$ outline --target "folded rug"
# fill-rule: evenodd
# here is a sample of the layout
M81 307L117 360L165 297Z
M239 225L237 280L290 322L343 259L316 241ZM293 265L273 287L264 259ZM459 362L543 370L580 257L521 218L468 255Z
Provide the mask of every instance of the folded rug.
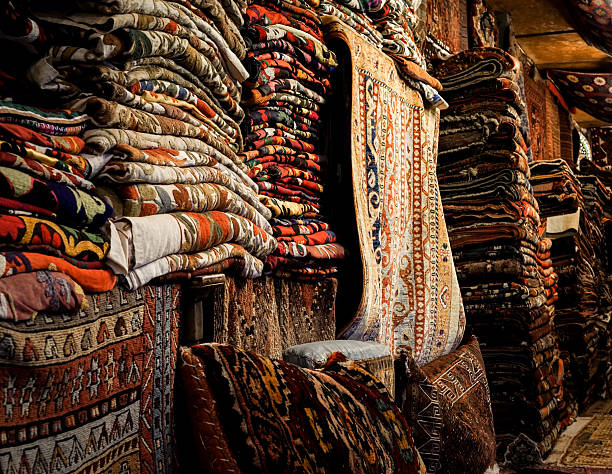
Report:
M246 218L270 234L272 230L266 217L269 213L268 209L260 205L256 209L238 195L226 187L211 183L202 183L190 185L177 184L167 185L159 185L141 184L120 186L117 193L123 200L123 207L120 217L141 217L156 214L161 214L179 211L202 212L215 210L229 212ZM264 213L260 212L259 207L263 207Z
M27 127L9 123L0 123L0 134L4 137L12 137L43 146L57 149L69 153L79 153L85 148L85 143L82 138L75 136L54 136L47 134L38 132Z
M342 355L332 356L322 371L302 369L286 362L265 358L224 345L206 344L183 350L181 370L186 387L187 405L194 420L193 431L196 440L207 440L205 444L197 442L201 469L210 472L226 472L233 470L248 472L294 472L306 468L313 471L424 473L424 467L411 439L411 431L383 385L364 369L346 360ZM251 421L255 417L259 420L255 426ZM327 433L323 441L321 432Z
M11 320L15 322L33 320L39 312L52 313L60 312L64 314L75 312L80 309L86 301L83 289L69 277L63 273L41 270L35 272L18 274L8 277L0 278L0 319Z
M57 214L59 221L70 223L80 226L89 226L94 229L102 226L112 214L112 208L105 202L90 192L70 185L38 179L16 169L0 167L0 195L8 198L17 199L25 203L30 203L48 209Z
M67 153L56 148L50 148L46 146L22 140L11 136L6 138L6 140L0 140L0 151L32 160L37 161L50 167L74 174L82 178L91 175L91 167L87 161L83 156L71 154Z
M107 230L111 239L110 249L107 257L109 265L119 274L123 274L168 255L180 253L190 253L202 251L223 243L230 242L239 244L256 257L262 257L271 253L276 247L276 239L245 218L229 213L217 211L209 211L202 213L179 212L171 214L162 214L143 217L127 217L108 223ZM155 235L156 239L152 240L150 235Z
M84 231L60 224L51 220L25 216L13 216L0 214L0 243L4 245L31 246L45 246L62 255L85 261L102 261L109 249L109 244L103 235Z
M0 122L22 126L45 134L62 136L69 135L79 135L85 128L89 119L88 115L80 114L76 114L69 111L59 111L43 110L33 107L8 101L0 100Z
M230 266L223 264L231 259L233 269L237 276L244 278L257 278L261 276L263 271L263 263L240 246L232 243L223 243L203 251L191 253L178 253L164 256L134 269L120 276L121 281L131 290L137 289L152 280L159 277L170 278L174 275L192 276L209 273L213 267L219 270L226 270Z
M204 183L218 184L234 192L251 205L267 218L271 216L270 211L260 203L255 192L241 181L236 175L221 167L196 166L188 167L164 166L135 162L120 162L110 161L102 170L99 176L100 181L113 183L134 184L144 183L153 184L174 184L197 185Z
M242 183L250 187L253 191L257 192L257 186L246 174L243 169L228 159L218 159L207 154L193 151L183 151L166 148L143 149L141 150L125 144L119 144L111 150L113 161L120 161L146 163L151 165L184 167L201 166L208 166L221 169L218 165L219 163L236 174Z
M91 191L94 187L91 182L75 174L57 168L40 161L20 156L16 154L0 151L0 166L17 169L25 172L30 175L46 180L74 186L82 189ZM0 150L6 149L0 143Z
M87 292L102 292L111 290L115 285L117 279L115 274L110 269L89 269L80 267L68 262L64 259L52 256L29 252L0 251L0 278L7 276L33 272L40 270L58 271L64 273L77 283Z
M475 85L492 79L505 78L513 80L517 79L520 67L520 63L508 53L498 48L480 47L463 51L437 63L435 68L437 76L445 91L453 91Z

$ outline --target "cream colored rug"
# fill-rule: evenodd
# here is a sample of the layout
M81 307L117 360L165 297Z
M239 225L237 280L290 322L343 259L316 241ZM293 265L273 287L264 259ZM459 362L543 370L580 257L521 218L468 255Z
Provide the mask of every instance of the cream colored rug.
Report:
M548 464L554 464L559 466L580 467L612 468L612 415L606 414L596 414L591 417L580 417L563 433L546 462ZM593 407L595 413L600 412L609 413L604 406Z

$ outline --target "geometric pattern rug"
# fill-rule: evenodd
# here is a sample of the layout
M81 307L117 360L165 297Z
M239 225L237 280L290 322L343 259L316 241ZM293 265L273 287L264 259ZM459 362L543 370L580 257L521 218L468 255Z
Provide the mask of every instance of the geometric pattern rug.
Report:
M453 261L440 197L436 172L439 113L436 109L426 109L419 94L401 79L391 59L340 22L328 19L326 40L338 40L348 47L350 58L344 63L352 66L351 144L352 182L364 284L362 294L355 292L360 305L352 321L341 333L340 338L373 341L386 345L395 357L404 349L411 353L417 364L422 365L454 350L462 339L465 322L462 300Z
M560 466L612 468L612 415L596 415L590 419L582 429L572 440L559 461Z
M583 468L587 471L576 470L575 472L612 472L612 401L606 400L595 403L562 434L552 452L545 462L547 466L559 468L561 472L572 472L560 469L564 468Z
M126 291L118 287L109 292L85 296L88 306L75 314L38 314L34 320L26 322L0 321L0 473L133 473L174 472L176 466L174 433L173 396L178 336L180 293L178 285L158 286L146 286L136 291Z
M569 10L572 21L575 25L579 34L583 37L587 43L596 47L607 54L612 56L612 2L609 0L566 0L565 3Z
M603 121L612 123L612 74L608 73L590 72L580 72L555 69L549 69L548 76L560 90L563 96L569 103L590 114L594 117Z

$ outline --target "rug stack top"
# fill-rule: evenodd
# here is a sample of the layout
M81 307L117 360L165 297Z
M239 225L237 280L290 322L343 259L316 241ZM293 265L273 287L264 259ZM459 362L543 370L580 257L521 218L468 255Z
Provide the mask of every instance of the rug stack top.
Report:
M174 279L232 270L243 277L257 277L263 273L262 260L276 245L269 222L271 212L259 202L256 188L237 154L242 148L240 125L245 113L240 106L242 83L248 75L241 61L246 55L245 43L239 31L246 5L239 0L178 2L121 0L110 2L31 2L30 11L45 29L48 39L43 58L29 67L28 78L44 94L52 90L62 105L89 116L92 125L83 134L85 151L96 157L90 177L97 186L97 193L114 207L113 219L105 228L111 244L106 260L128 288L134 289L156 279Z
M427 65L420 48L417 44L416 31L419 24L419 19L417 12L422 2L421 0L410 0L406 1L390 0L323 0L317 3L317 10L324 23L338 20L361 36L370 43L394 60L398 72L407 83L414 89L419 92L427 103L440 108L445 108L447 104L439 93L442 87L439 81L427 72Z

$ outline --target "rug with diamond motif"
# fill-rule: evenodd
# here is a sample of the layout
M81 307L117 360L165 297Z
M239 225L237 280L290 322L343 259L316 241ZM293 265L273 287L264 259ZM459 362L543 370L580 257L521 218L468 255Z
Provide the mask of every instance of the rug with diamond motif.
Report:
M328 38L348 45L351 60L342 64L352 64L352 110L351 114L352 146L352 179L364 283L359 307L352 322L342 331L342 339L373 340L388 346L394 355L405 349L410 351L420 365L452 351L461 342L465 322L462 302L451 253L436 177L436 158L439 115L435 109L425 109L421 97L399 77L392 60L337 21L329 21Z

